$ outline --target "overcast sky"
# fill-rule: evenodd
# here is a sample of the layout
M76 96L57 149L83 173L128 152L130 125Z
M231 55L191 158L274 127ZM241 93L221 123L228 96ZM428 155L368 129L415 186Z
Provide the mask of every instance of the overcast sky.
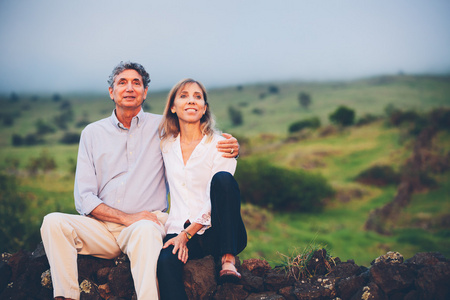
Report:
M152 78L150 89L157 90L169 88L182 78L192 77L203 82L207 88L248 83L298 79L304 80L352 79L382 74L397 74L400 70L407 74L430 73L450 73L450 1L444 0L244 0L215 1L211 0L175 1L125 0L0 0L0 93L107 91L106 80L113 67L121 60L137 61L145 66Z

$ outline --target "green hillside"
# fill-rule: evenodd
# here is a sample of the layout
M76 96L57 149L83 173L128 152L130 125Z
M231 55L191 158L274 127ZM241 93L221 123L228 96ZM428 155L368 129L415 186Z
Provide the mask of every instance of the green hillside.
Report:
M291 170L301 170L322 175L336 191L335 197L326 200L326 205L321 212L307 213L299 211L273 212L246 204L242 207L249 232L249 245L240 258L263 257L275 264L283 258L279 253L290 255L296 249L303 249L311 242L327 245L333 255L345 259L353 259L359 264L369 264L371 259L390 250L398 251L407 256L419 251L439 251L449 257L450 171L432 174L436 185L413 195L412 201L400 214L390 235L383 235L363 229L370 211L392 201L398 188L394 185L379 187L356 182L355 176L375 165L387 165L397 172L412 154L415 137L408 134L409 127L389 125L385 107L424 113L436 108L450 108L450 76L387 76L348 82L299 82L258 84L209 90L209 101L220 129L237 136L241 144L241 162L263 159L277 166ZM76 161L77 143L63 144L61 138L80 133L85 124L109 116L114 106L106 92L101 95L2 95L0 99L3 108L0 114L0 173L18 177L18 190L28 201L20 219L29 221L30 225L24 232L34 232L37 237L28 240L28 244L39 241L38 229L43 216L52 211L74 212L73 201L73 172ZM363 126L352 126L342 129L330 125L328 117L341 104L355 110L357 120L369 114L383 118ZM440 131L433 139L433 148L429 151L445 157L450 151L450 135L448 131ZM318 117L322 124L317 130L308 129L289 135L288 130L290 123L310 117ZM162 113L167 92L154 92L150 90L145 110L155 113ZM229 115L230 106L241 112L243 124L234 127ZM312 100L309 108L303 108L298 101L299 93L307 93ZM54 160L56 167L43 171L43 161ZM37 143L30 142L32 135L38 139ZM46 133L37 135L38 130ZM21 146L12 145L19 142Z

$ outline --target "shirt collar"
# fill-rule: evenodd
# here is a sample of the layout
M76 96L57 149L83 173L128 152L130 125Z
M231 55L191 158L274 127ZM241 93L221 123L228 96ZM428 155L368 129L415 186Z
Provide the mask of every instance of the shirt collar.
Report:
M115 127L120 130L129 130L123 126L123 125L118 119L115 112L115 109L114 109L110 118L112 123L114 126ZM142 108L141 108L138 114L134 117L133 118L133 123L135 119L136 120L136 124L138 127L144 123L145 122L145 118L146 116Z

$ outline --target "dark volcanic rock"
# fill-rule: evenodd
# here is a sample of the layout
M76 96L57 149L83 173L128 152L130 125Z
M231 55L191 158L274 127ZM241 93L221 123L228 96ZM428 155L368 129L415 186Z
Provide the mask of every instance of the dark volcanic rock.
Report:
M391 264L382 262L376 264L370 269L370 273L373 281L387 294L401 291L406 290L413 287L415 278L415 271L409 268L403 264Z
M450 299L450 261L438 253L419 253L404 262L400 253L391 252L376 259L370 269L356 265L354 261L340 262L339 258L335 258L332 265L326 261L326 251L320 250L314 253L301 280L297 281L292 276L288 277L282 268L271 268L266 261L258 259L245 260L241 266L238 259L236 265L243 276L239 284L228 283L217 285L217 272L220 267L211 256L196 260L191 260L185 265L183 275L185 286L189 299L264 299L269 300L328 299L387 299L391 300L402 299L411 300L434 299ZM48 262L41 245L32 253L20 251L12 255L3 255L0 265L0 299L51 299L53 293ZM137 300L130 270L130 263L126 255L123 254L113 260L108 260L87 256L78 256L79 280L82 300L119 299Z
M201 259L193 260L188 261L183 270L183 276L186 293L189 299L210 299L215 291L217 283L215 277L215 264L214 259L211 255Z

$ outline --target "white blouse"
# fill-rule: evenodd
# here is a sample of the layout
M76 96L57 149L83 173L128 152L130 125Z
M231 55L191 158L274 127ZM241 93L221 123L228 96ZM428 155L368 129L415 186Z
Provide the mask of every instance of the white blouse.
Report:
M169 216L165 226L167 234L173 233L178 234L184 229L184 225L187 221L204 225L203 228L196 234L203 234L205 230L211 227L211 216L210 185L213 175L220 171L226 171L234 175L236 167L236 159L222 157L222 153L217 150L216 145L218 141L226 138L215 133L212 139L208 144L206 135L195 148L185 166L183 160L180 142L180 134L176 138L166 140L162 146L162 151L170 193L170 207Z

